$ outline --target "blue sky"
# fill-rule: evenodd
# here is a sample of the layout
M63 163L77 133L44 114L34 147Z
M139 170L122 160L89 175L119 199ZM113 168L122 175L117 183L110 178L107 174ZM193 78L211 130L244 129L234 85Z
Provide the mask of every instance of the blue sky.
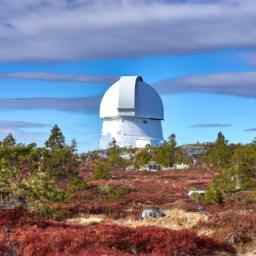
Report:
M139 75L158 90L163 100L165 111L165 119L163 123L164 137L176 132L178 144L208 141L214 140L218 131L223 131L229 141L245 143L256 137L256 122L254 117L256 108L256 2L252 0L231 0L207 1L189 0L185 1L149 0L58 0L54 1L24 0L15 3L5 0L0 0L0 84L1 88L0 105L0 139L10 132L14 134L19 142L29 143L35 141L41 146L46 139L53 124L59 124L68 142L74 137L77 139L80 152L97 148L101 124L98 113L100 99L109 86L122 75Z

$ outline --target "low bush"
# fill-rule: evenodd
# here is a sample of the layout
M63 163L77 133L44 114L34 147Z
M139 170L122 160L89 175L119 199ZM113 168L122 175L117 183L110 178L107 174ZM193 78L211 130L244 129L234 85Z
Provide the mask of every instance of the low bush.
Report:
M66 189L65 196L65 200L68 201L72 200L74 197L76 192L86 189L88 186L85 180L78 176L74 178L73 178L68 185Z
M140 151L140 152L136 154L135 159L134 166L137 170L138 169L149 162L152 158L152 154L150 153L146 150L144 150Z
M229 209L224 212L214 211L209 216L207 221L200 221L195 228L198 230L202 229L205 230L212 230L213 232L212 236L220 240L224 241L228 241L232 243L246 243L251 241L255 239L256 227L256 212L252 211L241 210L236 208L237 209Z
M102 199L111 201L112 200L117 200L123 197L128 191L128 189L126 187L122 186L110 186L106 185L104 186L99 186L97 190L100 192L100 198Z
M206 191L205 195L204 196L204 202L210 204L222 204L224 201L223 193L218 189L218 187L213 186L215 185L210 185Z
M46 220L29 213L25 210L21 208L11 210L7 210L0 212L0 224L2 228L0 231L0 250L6 253L10 247L16 255L37 256L55 255L56 256L81 255L108 255L112 256L149 255L153 256L180 255L192 256L201 255L209 255L218 251L233 253L236 251L231 246L226 244L204 236L197 236L196 233L186 230L176 231L164 228L152 227L144 227L130 228L122 226L101 224L89 227L81 226L68 225L64 223ZM15 254L2 254L0 255L13 255Z
M60 221L68 217L69 216L69 212L66 210L61 208L61 207L53 205L49 206L45 204L41 204L39 205L38 205L36 213L43 217L49 218Z
M201 194L196 192L193 192L191 196L193 200L197 203L201 204L205 203L205 194Z
M93 178L96 179L107 179L111 178L110 172L110 168L108 164L106 163L97 163L95 168L93 172Z
M209 255L215 251L224 251L233 253L234 249L225 243L221 243L206 237L199 237L194 233L186 230L180 231L173 231L168 229L151 227L139 227L135 229L114 225L99 225L93 228L79 227L49 227L45 229L36 227L32 227L21 231L17 231L11 238L16 241L18 254L30 256L35 255L39 256L48 255L101 255L104 251L104 255L118 255L122 256L135 255L153 255L157 256L176 255L185 255L189 256L196 255Z

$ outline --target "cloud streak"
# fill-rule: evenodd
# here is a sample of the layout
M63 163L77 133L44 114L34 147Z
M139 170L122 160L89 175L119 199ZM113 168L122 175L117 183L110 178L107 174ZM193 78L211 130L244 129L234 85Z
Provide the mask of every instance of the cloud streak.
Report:
M250 132L256 132L256 128L250 128L243 131Z
M109 77L105 76L94 76L82 75L66 74L56 73L36 72L18 72L14 73L0 73L0 78L21 79L38 80L54 82L81 83L110 84L114 82L114 81L118 79L118 77L110 76Z
M254 51L248 51L250 52L246 52L239 55L239 59L245 62L251 66L255 67L256 65L256 52Z
M90 96L92 97L69 98L46 98L48 97L40 98L27 98L5 99L0 99L0 111L8 111L27 110L31 110L44 109L61 111L70 112L83 112L91 114L94 114L98 112L101 96Z
M256 98L256 72L243 72L239 73L221 73L205 75L194 76L188 77L183 77L175 79L169 79L161 81L155 84L155 88L159 93L164 94L190 93L194 92L203 93L213 93L220 94L237 96L247 98Z
M0 130L11 129L29 128L40 128L47 127L51 126L49 124L45 124L36 122L16 121L4 120L0 120Z
M37 141L38 142L43 142L44 138L46 139L47 134L43 132L28 132L21 129L0 129L0 139L3 139L7 134L12 133L16 139L20 142L24 143L25 142L29 143Z
M12 133L18 141L22 141L22 142L26 141L29 142L36 141L40 141L46 136L46 132L36 131L28 131L25 129L38 129L48 127L52 126L51 125L37 122L17 121L9 120L0 120L0 139L4 138L7 134Z
M207 123L203 124L197 124L189 126L189 128L220 128L229 127L233 126L231 124L227 124L213 123Z
M26 0L18 2L2 0L0 12L0 61L50 61L88 59L101 59L146 56L169 54L180 54L218 49L256 47L256 4L255 0L233 0L203 1L193 0L183 1L149 0L76 0L69 1L59 0L52 1L48 0Z
M156 90L162 95L178 94L183 93L210 93L228 95L237 96L247 98L256 98L256 72L243 72L239 73L219 73L199 76L183 77L175 79L169 79L161 81L153 85ZM44 97L38 98L14 98L12 99L0 98L0 111L34 110L39 109L45 109L69 112L82 112L92 114L97 114L102 96L101 94L96 96L65 98Z

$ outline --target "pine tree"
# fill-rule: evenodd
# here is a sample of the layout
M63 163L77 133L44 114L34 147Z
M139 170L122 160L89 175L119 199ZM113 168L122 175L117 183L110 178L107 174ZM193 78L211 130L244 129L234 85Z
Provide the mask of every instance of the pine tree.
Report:
M121 156L121 149L117 144L115 139L113 138L112 142L109 143L109 147L107 151L108 161L111 167L113 168L117 168L122 167L122 163L123 163Z
M2 144L4 147L14 147L16 143L16 141L13 135L11 134L13 133L10 133L3 139Z
M73 138L71 142L70 149L73 153L77 152L77 142L75 138Z
M252 140L251 144L255 146L256 146L256 137Z
M168 139L167 143L168 143L169 159L169 166L171 167L175 164L176 160L176 147L177 143L176 140L176 136L175 134L171 134Z
M160 146L155 148L154 151L153 160L157 163L162 165L166 167L171 167L175 164L176 160L176 144L177 146L176 140L176 136L175 134L171 134L168 139L168 140L163 142Z
M152 157L151 153L147 152L149 151L145 149L136 154L135 159L135 168L138 169L142 166L149 163L149 162L152 158Z
M207 153L206 157L205 157L207 162L212 166L218 169L223 168L229 165L232 155L232 151L230 146L228 145L228 141L226 140L224 134L223 136L222 132L219 132L216 139L214 146L212 148L211 147Z
M183 151L182 147L180 147L176 149L176 163L181 164L185 162L184 158Z
M46 147L51 149L51 151L56 151L54 150L60 149L65 147L65 138L60 129L58 126L59 125L54 125L52 129L51 128L51 133L48 139L45 143L45 145Z

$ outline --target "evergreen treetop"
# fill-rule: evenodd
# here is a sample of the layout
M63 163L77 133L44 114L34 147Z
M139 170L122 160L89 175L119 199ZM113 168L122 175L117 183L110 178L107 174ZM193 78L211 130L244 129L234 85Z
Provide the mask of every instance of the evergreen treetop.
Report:
M48 139L45 143L45 146L51 150L52 151L54 151L58 149L64 148L66 146L65 142L65 138L63 134L58 126L59 125L54 125L52 129L51 128L51 133Z

